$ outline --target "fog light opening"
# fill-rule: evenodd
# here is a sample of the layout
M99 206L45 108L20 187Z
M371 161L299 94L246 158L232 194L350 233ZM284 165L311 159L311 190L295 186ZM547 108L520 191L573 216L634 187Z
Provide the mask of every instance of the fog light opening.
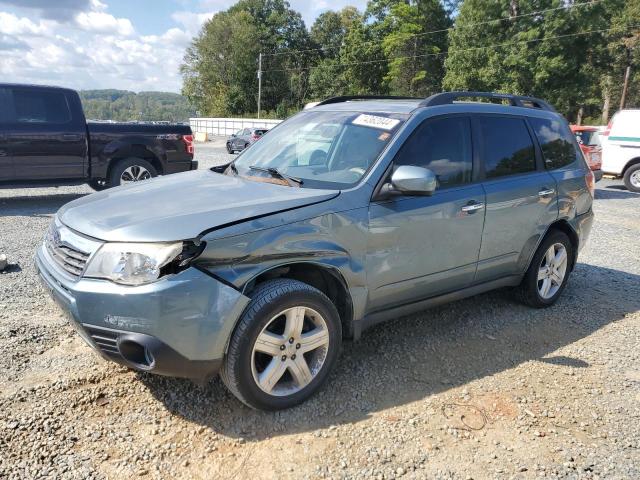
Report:
M146 370L153 368L155 361L152 353L144 346L136 342L129 340L124 340L119 342L119 350L124 359L133 364L138 368Z

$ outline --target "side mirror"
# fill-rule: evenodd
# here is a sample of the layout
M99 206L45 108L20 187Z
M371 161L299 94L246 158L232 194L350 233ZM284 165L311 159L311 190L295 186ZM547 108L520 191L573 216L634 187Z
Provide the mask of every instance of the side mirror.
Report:
M235 138L237 136L234 132L232 135L231 133L231 138Z
M429 196L433 194L437 186L437 179L435 174L429 169L421 167L420 166L399 166L392 175L390 184L386 184L383 193L399 195L418 195Z

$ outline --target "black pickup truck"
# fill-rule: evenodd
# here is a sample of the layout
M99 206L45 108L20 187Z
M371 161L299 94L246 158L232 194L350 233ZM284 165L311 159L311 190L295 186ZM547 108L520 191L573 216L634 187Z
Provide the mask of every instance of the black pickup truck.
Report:
M0 83L0 186L8 186L38 183L60 184L87 183L98 190L152 177L197 169L197 162L193 161L194 151L192 131L189 126L181 125L130 123L86 122L78 92L64 88Z

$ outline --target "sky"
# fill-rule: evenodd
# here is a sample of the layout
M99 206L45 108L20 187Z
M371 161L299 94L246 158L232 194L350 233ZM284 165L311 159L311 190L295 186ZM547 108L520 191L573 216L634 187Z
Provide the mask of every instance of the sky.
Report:
M136 91L164 91L179 92L182 85L179 68L185 49L207 19L232 5L235 0L0 0L0 82L9 82L57 85L80 89L95 89L112 88ZM292 7L301 13L308 28L320 13L329 9L337 10L349 4L364 10L367 0L288 0Z

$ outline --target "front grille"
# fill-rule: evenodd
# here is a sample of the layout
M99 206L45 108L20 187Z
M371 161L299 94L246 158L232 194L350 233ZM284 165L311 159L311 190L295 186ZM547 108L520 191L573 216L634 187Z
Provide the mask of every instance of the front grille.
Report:
M62 269L76 279L82 275L89 257L90 253L84 252L69 244L61 240L57 227L53 223L45 236L44 244L47 251L52 260Z
M104 353L111 356L121 356L117 343L118 337L118 333L110 330L84 324L82 325L98 348Z

